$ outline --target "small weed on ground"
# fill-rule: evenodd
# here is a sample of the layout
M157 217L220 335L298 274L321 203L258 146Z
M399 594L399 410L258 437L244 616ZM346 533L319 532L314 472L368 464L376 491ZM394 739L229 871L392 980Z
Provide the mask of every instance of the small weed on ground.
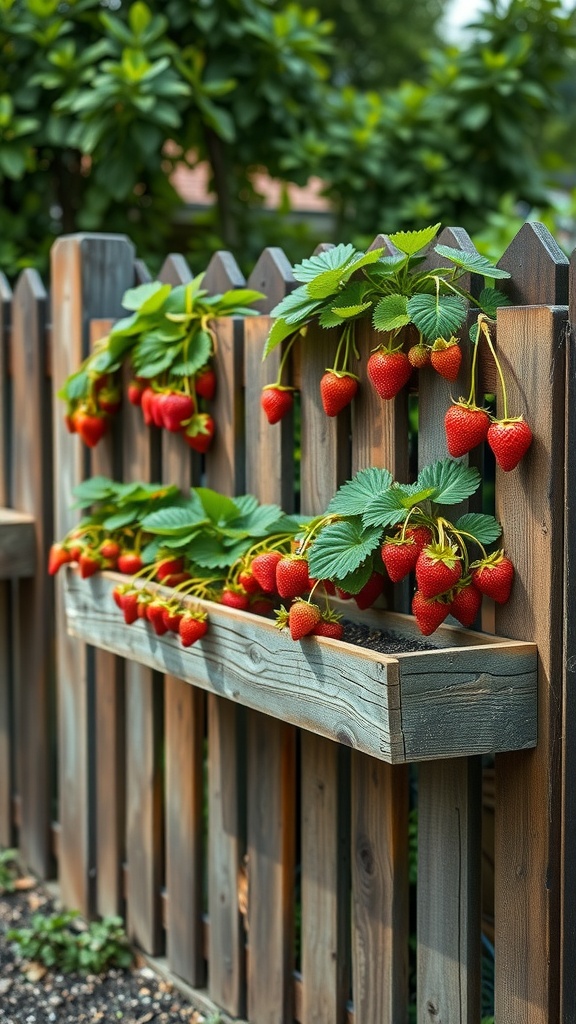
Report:
M72 911L48 915L34 914L29 927L8 930L7 940L18 945L21 956L28 960L39 962L49 968L54 968L66 973L99 974L105 969L111 967L128 968L133 960L122 925L121 917L108 917L79 930L77 924L78 912Z

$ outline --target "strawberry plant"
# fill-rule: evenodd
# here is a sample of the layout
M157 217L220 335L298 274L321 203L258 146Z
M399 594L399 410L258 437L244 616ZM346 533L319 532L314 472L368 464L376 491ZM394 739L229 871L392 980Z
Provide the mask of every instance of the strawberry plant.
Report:
M297 338L306 344L311 324L338 331L334 358L321 382L321 400L327 416L337 415L353 398L358 386L356 363L360 359L354 336L358 323L370 319L375 332L384 335L369 358L367 369L371 384L382 399L392 399L409 380L413 369L431 363L438 373L450 380L456 380L462 354L457 336L465 321L469 305L476 307L485 319L494 317L498 307L509 303L506 297L487 282L511 276L479 254L468 254L446 245L436 245L433 250L447 261L447 266L425 269L422 264L439 228L438 223L420 231L398 232L389 236L394 252L390 253L381 248L362 252L345 243L305 260L292 268L294 277L300 284L271 311L275 319L265 346L264 358L283 342L287 342L276 381L264 388L262 405L271 422L276 422L292 403L287 400L271 403L271 395L292 394L289 386L282 383L283 372L292 346ZM487 284L476 299L458 282L467 273L481 275Z
M211 322L216 318L237 315L256 315L250 304L262 297L261 293L247 289L233 289L222 294L210 295L202 286L202 274L188 284L174 287L158 282L147 283L126 291L122 305L131 314L116 323L108 336L100 340L78 370L67 378L58 395L66 402L65 420L69 430L77 433L89 447L94 447L107 431L110 420L121 405L120 370L125 360L130 359L134 378L128 387L128 400L141 408L145 422L179 434L190 447L201 452L208 450L216 424L204 405L215 397L216 377L211 361L215 350L215 335Z

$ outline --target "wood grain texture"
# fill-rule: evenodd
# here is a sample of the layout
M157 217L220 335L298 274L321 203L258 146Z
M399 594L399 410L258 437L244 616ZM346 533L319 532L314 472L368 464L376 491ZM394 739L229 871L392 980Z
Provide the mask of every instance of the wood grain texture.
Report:
M13 770L14 729L12 709L13 697L12 636L11 611L11 584L0 580L0 846L12 847L14 838L12 818L12 795L15 782ZM9 501L9 382L8 377L9 331L12 293L5 275L0 272L0 505L7 505Z
M202 286L212 294L222 293L230 289L243 288L246 284L245 279L232 253L224 250L219 250L214 253L209 262L203 277Z
M19 845L25 863L43 879L53 871L49 837L52 733L51 728L52 683L54 670L53 655L53 585L46 572L49 548L53 538L51 418L51 399L46 384L46 292L36 271L28 269L20 275L14 291L12 333L12 432L11 498L13 505L32 519L32 564L18 588L18 620L20 627L16 636L18 705L16 751L21 802Z
M246 977L245 932L239 905L239 888L243 858L246 847L246 738L240 711L231 701L209 695L208 704L208 899L210 926L208 943L209 981L210 996L216 1004L235 1017L243 1017L246 1009Z
M125 776L125 718L124 661L107 651L94 649L95 778L95 824L96 876L95 909L99 915L124 915L123 866L125 858L125 827L126 805ZM109 431L92 452L91 467L93 474L107 476L113 479L122 479L122 414L112 418ZM90 326L90 347L110 332L114 321L110 319L92 319Z
M64 904L89 913L92 901L91 882L93 827L89 812L91 806L89 769L92 738L89 726L91 691L85 647L66 635L62 599L62 581L56 581L56 612L58 712L60 853L59 858L59 876ZM116 318L122 314L121 299L126 287L133 282L133 247L124 236L79 234L58 239L52 249L53 344L52 349L53 394L88 353L90 320L93 316ZM86 476L88 458L78 438L68 433L64 424L59 401L53 400L54 473L57 484L54 495L54 532L60 538L79 520L78 511L70 508L73 487Z
M205 965L203 943L202 900L202 876L204 856L202 830L204 717L205 713L205 697L201 691L172 676L166 676L164 685L166 782L165 792L166 812L166 883L168 895L167 956L172 971L191 985L201 987L205 980Z
M573 781L576 776L576 692L575 688L576 658L576 618L573 601L576 567L576 495L572 482L576 477L576 338L574 328L576 321L576 256L572 254L570 265L570 296L569 319L571 328L567 336L566 410L565 457L566 466L565 487L564 557L565 561L564 596L564 633L565 653L563 677L562 720L563 751L562 760L561 907L561 1019L567 1024L576 1024L576 976L573 966L576 961L576 802L573 795Z
M546 226L538 222L526 222L515 236L499 261L498 266L512 274L511 280L503 282L503 287L513 304L521 305L545 303L561 305L568 303L568 278L569 262Z
M290 263L283 251L277 247L268 247L263 251L247 281L247 287L262 292L265 298L254 304L254 308L263 313L269 313L285 295L295 287L297 283L292 274Z
M34 516L21 512L17 512L11 509L0 508L0 581L20 577L28 577L33 575L36 567L36 542Z
M405 760L404 708L400 706L400 694L405 688L411 699L428 705L428 729L422 726L420 748L416 751L412 739L411 761L450 754L429 735L442 730L441 717L449 718L453 706L462 726L454 738L457 754L489 752L516 741L526 743L526 720L523 716L516 730L510 724L504 737L489 722L504 720L508 686L528 692L530 677L533 681L536 661L534 645L491 638L495 642L468 649L439 649L434 653L403 654L392 657L321 637L296 645L270 621L209 602L199 602L210 614L210 631L197 648L184 649L176 638L152 635L140 621L128 630L117 613L110 592L120 576L107 573L86 582L68 572L66 585L68 625L73 634L84 638L92 630L93 643L193 683L202 688L334 740L391 762ZM437 682L431 679L430 658L438 658ZM410 710L407 718L422 722L422 715ZM386 612L380 621L386 629Z
M538 723L538 746L534 752L496 758L495 876L497 970L495 990L497 1019L534 1024L559 1019L560 816L561 794L561 715L564 662L562 645L563 623L565 341L567 317L565 308L508 308L498 316L498 351L506 378L510 412L527 414L535 436L531 449L515 472L506 474L496 471L496 513L502 521L507 550L515 566L516 576L510 601L496 610L496 628L515 638L530 637L539 647Z
M214 439L206 456L206 485L229 495L245 493L245 470L246 456L244 393L242 385L243 377L243 320L237 316L214 320L211 325L216 334L216 351L214 362L217 379L217 388L214 401L209 406L216 423L216 429Z
M248 857L249 879L248 912L249 951L248 968L248 1019L255 1024L291 1024L293 1017L293 969L294 965L293 922L295 847L295 732L282 722L254 713L248 716Z
M349 957L348 953L350 928L349 898L350 888L350 762L347 749L307 732L301 732L301 967L303 978L301 1024L322 1024L326 1021L342 1024L346 1018L346 1007L350 984Z
M419 1022L458 1021L464 1024L476 1024L480 1018L480 845L481 802L478 798L481 770L479 758L470 758L464 762L459 776L452 760L425 765L426 771L419 770L418 882L417 925L418 943L417 1018Z
M352 758L352 896L353 930L352 935L354 1024L377 1024L384 1021L405 1024L408 1010L408 775L404 768L393 769L388 765L354 751Z

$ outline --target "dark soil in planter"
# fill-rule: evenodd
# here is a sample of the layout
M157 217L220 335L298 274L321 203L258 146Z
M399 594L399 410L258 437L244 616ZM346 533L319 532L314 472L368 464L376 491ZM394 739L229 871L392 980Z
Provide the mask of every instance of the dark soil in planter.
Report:
M382 630L359 623L344 619L343 623L344 629L343 641L354 645L371 649L380 653L392 656L402 653L409 653L438 650L438 646L431 641L424 637L406 635L386 630Z
M39 887L32 890L0 895L0 1023L5 1024L78 1024L100 1021L104 1024L184 1024L199 1024L207 1020L171 984L157 976L141 959L136 958L134 968L125 971L113 969L99 975L65 975L55 970L46 970L42 965L25 963L5 938L8 929L27 927L34 913L49 915L59 909L50 895Z

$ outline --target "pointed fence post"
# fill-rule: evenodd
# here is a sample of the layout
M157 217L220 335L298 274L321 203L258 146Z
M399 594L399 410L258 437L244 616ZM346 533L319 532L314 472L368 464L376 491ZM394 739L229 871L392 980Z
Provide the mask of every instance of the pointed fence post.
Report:
M12 847L14 840L12 801L14 789L13 764L13 743L14 739L13 720L13 678L11 644L11 620L10 581L4 580L0 582L0 847ZM0 506L9 506L9 425L8 421L9 395L8 360L9 356L9 336L12 294L6 277L0 272Z

